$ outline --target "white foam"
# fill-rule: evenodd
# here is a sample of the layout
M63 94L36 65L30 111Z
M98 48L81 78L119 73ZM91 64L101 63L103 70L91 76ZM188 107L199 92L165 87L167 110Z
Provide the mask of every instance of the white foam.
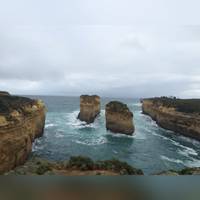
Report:
M134 135L129 135L118 133L113 133L109 131L107 131L106 135L113 136L111 137L125 138L133 138L136 136Z
M194 149L183 145L178 142L175 141L169 138L159 134L154 133L156 132L151 132L152 135L157 136L165 140L168 140L169 141L176 146L181 147L179 148L183 148L181 149L182 150L178 149L178 153L185 156L189 156L192 155L197 156L198 154Z
M139 102L137 103L131 104L134 106L136 106L141 107L142 105L143 104Z
M95 139L91 140L84 141L76 140L74 141L75 143L84 145L91 146L101 145L107 143L107 140L104 138L99 138L97 139L93 140Z
M166 161L175 163L180 164L184 164L182 160L170 158L166 156L162 155L160 156L162 160L166 160Z
M56 132L55 137L58 138L63 138L64 136L64 135L58 132Z
M87 128L95 128L97 127L97 123L93 122L95 123L88 124L85 122L83 122L78 119L77 118L79 111L73 111L72 113L68 113L67 120L67 125L72 126L72 128L78 129Z
M55 124L51 123L49 124L45 124L45 128L46 128L57 126Z

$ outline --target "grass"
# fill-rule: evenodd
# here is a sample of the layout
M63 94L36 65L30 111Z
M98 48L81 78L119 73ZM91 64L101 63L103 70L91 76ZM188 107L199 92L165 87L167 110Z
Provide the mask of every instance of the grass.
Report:
M106 170L116 172L122 175L143 175L143 174L142 170L134 168L127 163L126 162L122 162L116 159L101 161L96 161L96 162L91 159L87 157L79 156L73 156L75 157L71 157L67 163L66 167L68 168L72 168L84 171L91 170Z

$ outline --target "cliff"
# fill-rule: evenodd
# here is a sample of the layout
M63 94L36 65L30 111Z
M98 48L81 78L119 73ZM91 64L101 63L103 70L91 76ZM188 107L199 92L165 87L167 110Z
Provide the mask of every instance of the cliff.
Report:
M28 98L8 95L0 95L0 173L11 170L15 167L24 163L32 149L32 143L35 138L39 137L43 134L43 130L45 122L45 114L46 110L43 102L39 100L33 100Z
M30 157L28 161L22 166L20 166L11 171L7 173L4 174L7 175L54 175L75 176L83 176L87 175L91 176L96 175L105 175L109 176L118 175L143 175L143 174L142 170L134 168L126 163L115 159L102 161L94 161L91 159L87 157L79 156L75 156L77 157L72 157L68 160L60 162L54 162L42 159L43 158L35 157Z
M163 128L179 133L185 136L200 140L200 106L200 100L195 99L191 100L192 99L184 100L174 98L170 98L162 97L163 98L158 98L146 99L142 100L142 107L143 113L149 115L154 120Z
M106 128L112 132L116 133L120 133L124 134L131 135L133 134L135 129L133 123L133 113L131 112L130 111L126 104L116 101L112 101L106 105L106 113L105 111L106 119Z
M100 112L100 97L96 95L91 96L87 95L83 95L81 96L80 97L80 112L78 116L78 120L79 119L82 121L84 121L89 124L89 123L93 123L95 119Z

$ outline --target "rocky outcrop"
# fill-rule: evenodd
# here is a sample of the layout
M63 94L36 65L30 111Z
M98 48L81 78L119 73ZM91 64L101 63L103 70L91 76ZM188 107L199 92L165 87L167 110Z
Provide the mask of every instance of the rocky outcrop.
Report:
M200 168L198 167L194 168L185 168L181 170L176 170L178 171L174 170L170 170L162 172L155 174L156 175L168 176L172 176L187 175L200 175Z
M84 121L89 124L89 123L93 123L95 119L100 112L100 97L96 95L91 96L87 95L84 95L80 96L80 112L78 116L78 119L82 121Z
M106 105L106 113L105 111L106 119L106 128L112 132L116 133L120 133L124 134L131 135L134 133L135 127L134 129L133 118L133 113L131 112L130 111L126 104L116 101L112 101Z
M200 115L198 109L200 105L200 101L198 100L182 100L173 98L154 98L150 99L143 99L142 102L142 107L143 113L148 115L154 120L163 128L179 133L185 136L200 140Z
M0 91L0 96L9 96L10 94L8 92L4 91Z
M71 176L102 175L112 176L115 175L143 175L143 174L142 170L133 167L126 163L115 159L102 161L94 161L91 159L87 157L79 156L75 156L77 157L72 157L68 160L61 162L54 162L42 159L43 158L35 157L30 157L28 161L22 166L20 166L11 171L7 173L4 174L6 175L58 175Z
M35 138L39 137L43 134L43 130L45 122L45 113L46 111L44 103L40 100L33 100L28 98L8 95L2 95L0 98L0 173L11 170L15 167L24 163L32 149L32 143Z

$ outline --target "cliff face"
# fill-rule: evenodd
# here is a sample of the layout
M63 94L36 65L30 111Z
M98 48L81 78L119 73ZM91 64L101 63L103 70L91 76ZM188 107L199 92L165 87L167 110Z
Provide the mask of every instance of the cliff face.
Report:
M82 121L84 121L89 124L89 123L93 123L95 119L100 112L100 97L95 95L91 96L86 95L82 95L81 97L80 95L80 112L78 116L78 120L79 119Z
M39 100L32 100L28 98L22 97L4 95L0 97L0 173L10 170L19 165L24 163L32 149L32 143L35 138L39 137L43 134L43 130L45 122L45 114L46 110L43 102Z
M124 134L131 135L133 134L135 129L133 123L133 113L128 109L127 105L120 102L114 101L109 103L106 106L106 114L105 112L106 118L106 126L107 130L109 130L115 133L120 133Z
M142 100L142 107L143 113L148 115L152 117L152 119L156 121L158 125L159 125L163 128L177 132L185 136L200 140L200 117L199 113L191 112L185 112L177 111L177 108L174 106L163 104L162 100L161 98L160 102L158 98L155 102L155 99L144 99L146 100Z
M116 159L100 161L94 161L88 157L78 156L74 157L72 157L68 160L61 162L54 162L42 159L38 157L30 157L26 163L22 166L20 166L11 171L7 173L4 174L7 175L52 175L73 176L80 176L107 175L143 175L143 171L139 169L133 167L128 164L128 163L117 160Z

